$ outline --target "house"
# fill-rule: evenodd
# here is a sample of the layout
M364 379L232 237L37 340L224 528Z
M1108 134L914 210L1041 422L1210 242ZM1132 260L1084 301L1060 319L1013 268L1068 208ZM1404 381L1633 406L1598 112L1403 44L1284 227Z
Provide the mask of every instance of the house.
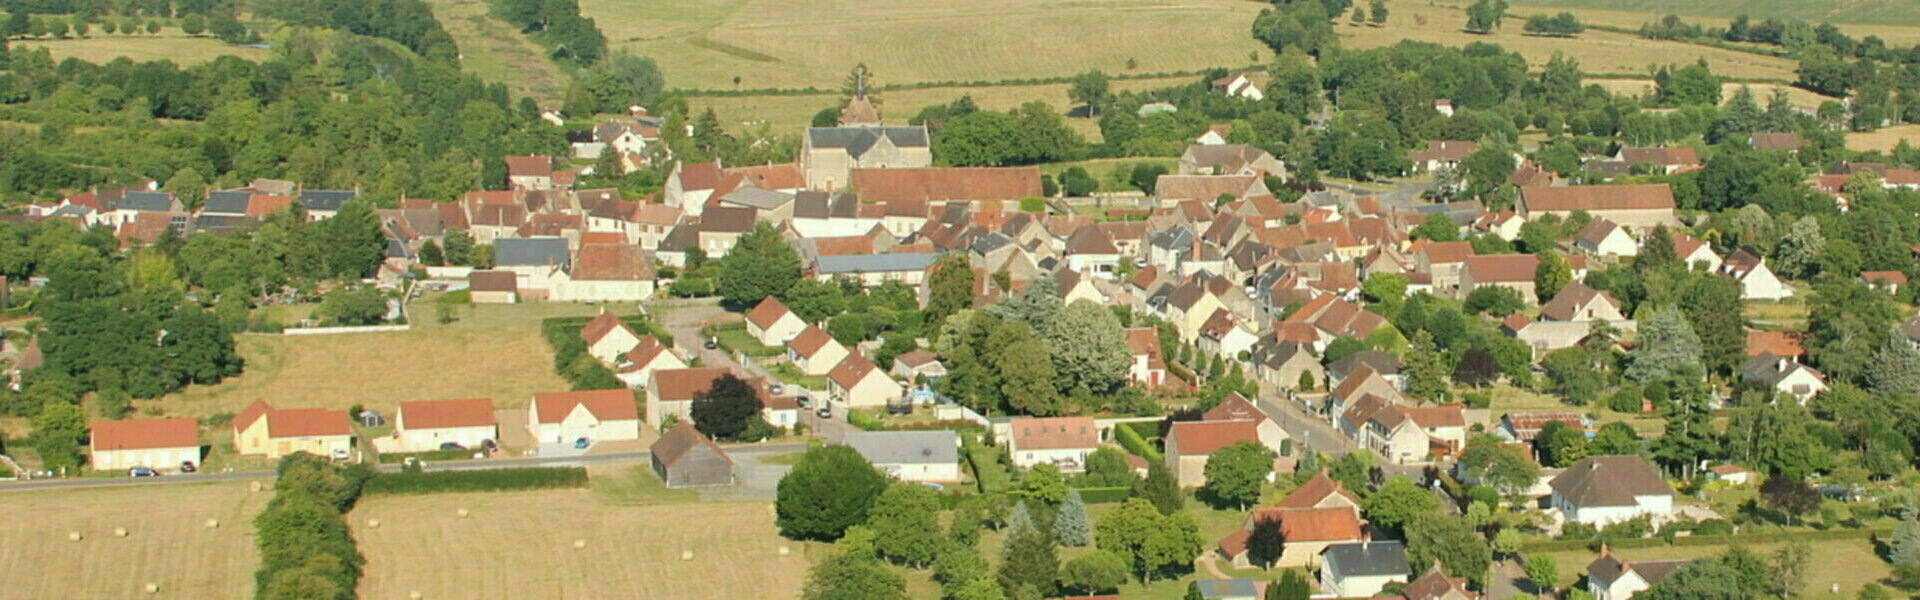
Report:
M1155 194L1164 204L1190 200L1212 204L1224 197L1229 200L1241 200L1253 197L1272 196L1272 192L1267 189L1263 177L1257 174L1239 175L1185 175L1163 174L1156 179Z
M1691 268L1702 268L1706 272L1717 272L1723 263L1720 256L1714 252L1711 246L1705 242L1685 233L1675 232L1672 236L1674 241L1675 255L1681 263L1687 265Z
M144 467L165 472L176 471L186 464L198 466L201 461L201 448L197 421L190 418L171 418L167 419L131 419L111 421L95 421L89 425L89 467L99 472Z
M958 450L960 443L957 433L949 430L931 431L859 431L846 433L841 442L854 449L882 472L901 481L917 482L950 483L962 481Z
M1475 254L1471 243L1463 241L1451 242L1440 242L1425 241L1416 243L1411 252L1415 272L1424 272L1430 274L1432 284L1435 290L1451 293L1459 287L1460 274L1467 259Z
M476 270L469 273L468 278L471 301L477 304L514 303L518 301L517 277L510 271Z
M490 398L416 401L401 402L395 418L392 452L426 452L440 449L443 444L452 443L467 449L484 448L485 440L499 440L498 425Z
M1285 164L1264 150L1247 144L1224 144L1220 145L1192 145L1185 150L1178 162L1177 175L1270 175L1284 179L1288 176Z
M1230 360L1237 360L1241 353L1250 351L1259 338L1256 334L1245 329L1224 309L1219 309L1201 326L1195 346L1203 352L1224 357Z
M1691 147L1657 147L1655 148L1622 148L1614 158L1629 168L1645 165L1657 174L1670 175L1691 167L1700 166L1700 159Z
M1210 421L1174 422L1165 439L1165 460L1175 479L1181 487L1199 487L1205 484L1204 468L1213 453L1230 445L1241 442L1260 443L1259 432L1260 423L1252 420L1235 420L1231 421Z
M549 190L554 188L554 170L550 158L542 156L507 156L503 158L507 167L509 188L519 190Z
M1600 556L1587 566L1587 590L1595 600L1625 600L1662 582L1676 569L1687 562L1683 560L1631 561L1612 554L1609 547L1603 543Z
M1590 254L1601 256L1636 256L1638 252L1638 244L1625 228L1609 220L1595 218L1587 226L1582 228L1575 238L1576 246Z
M1442 569L1440 564L1437 560L1426 572L1403 587L1401 594L1406 600L1478 600L1482 594L1468 590L1467 583L1468 579L1464 577L1448 577Z
M528 238L501 238L493 241L495 257L495 270L511 272L515 275L517 288L521 293L538 292L542 298L554 288L557 283L568 278L567 272L571 265L571 245L567 237L549 237Z
M1217 405L1203 414L1202 421L1250 421L1256 423L1257 442L1278 454L1283 450L1283 442L1291 436L1252 401L1236 392L1230 394Z
M1269 78L1265 71L1243 71L1234 72L1210 82L1210 90L1232 97L1236 97L1256 101L1264 100L1263 82Z
M1899 271L1862 271L1861 278L1869 287L1885 291L1891 294L1898 294L1900 289L1905 286L1908 280L1905 274Z
M1801 332L1761 331L1748 331L1746 338L1745 356L1754 357L1764 354L1797 360L1807 354L1802 341L1808 338L1809 334Z
M604 310L584 327L580 334L586 344L588 354L606 364L613 364L630 351L639 343L640 337L614 314Z
M1126 328L1125 333L1131 356L1129 370L1129 381L1150 387L1156 387L1167 383L1167 368L1161 353L1161 346L1157 331L1152 327Z
M795 396L775 396L761 395L761 416L770 425L776 428L790 431L798 425L802 411Z
M1745 248L1741 248L1726 257L1717 273L1737 280L1741 285L1743 300L1779 300L1793 296L1793 290L1778 278L1767 266L1764 259Z
M1391 389L1398 389L1404 386L1403 363L1398 357L1384 351L1368 349L1352 353L1327 365L1326 373L1335 384L1343 384L1352 377L1363 375L1362 367L1369 371L1391 385ZM1369 387L1366 391L1380 391Z
M639 414L631 390L584 390L579 391L535 393L529 409L529 429L538 442L544 444L567 444L583 438L593 441L639 440L640 424Z
M1567 520L1597 526L1602 526L1644 516L1660 521L1673 512L1673 491L1655 468L1644 458L1637 455L1605 455L1584 457L1551 481L1551 506L1562 512Z
M1331 545L1358 542L1364 538L1363 523L1357 516L1357 512L1345 507L1305 508L1260 507L1251 512L1244 527L1229 534L1220 540L1216 546L1221 555L1229 560L1235 568L1249 568L1253 566L1247 552L1247 544L1257 528L1264 527L1278 527L1285 542L1280 555L1272 566L1283 568L1316 566L1324 549Z
M1327 415L1337 422L1351 439L1359 440L1360 432L1359 428L1364 425L1365 419L1361 418L1349 427L1344 423L1346 417L1356 405L1366 398L1375 397L1383 403L1392 398L1400 397L1399 389L1368 367L1361 367L1333 387L1325 400Z
M1416 464L1432 462L1436 457L1455 455L1464 448L1466 436L1466 427L1463 406L1458 404L1424 407L1414 407L1386 404L1365 418L1366 436L1370 447L1393 464Z
M1216 124L1208 127L1208 129L1195 139L1195 144L1208 146L1223 145L1227 143L1228 137L1233 129L1232 124Z
M664 182L661 198L664 206L675 209L689 216L701 216L707 203L720 185L724 175L718 162L690 164L676 162Z
M828 255L818 256L814 262L813 277L818 280L829 281L842 277L857 281L867 287L876 287L888 281L896 281L916 288L923 282L928 268L939 258L939 254L930 252L896 252L883 254Z
M1748 360L1742 367L1742 379L1771 389L1778 393L1794 397L1803 405L1813 397L1827 390L1823 373L1796 361L1791 357L1777 356L1763 353Z
M1413 165L1414 172L1432 172L1442 169L1457 169L1464 159L1478 149L1478 143L1471 141L1458 141L1434 140L1428 142L1428 149L1410 151L1406 154Z
M619 244L587 244L581 246L574 259L567 280L557 283L551 293L551 299L558 301L599 302L638 302L651 298L656 290L655 275L651 259L647 252L637 245Z
M1506 413L1502 417L1495 434L1503 438L1513 441L1531 443L1547 423L1558 421L1582 433L1591 430L1591 419L1581 413L1569 411L1523 411Z
M1302 388L1301 381L1307 381L1307 389L1317 388L1326 376L1325 370L1311 352L1311 342L1283 341L1276 338L1265 338L1255 344L1252 352L1253 374L1257 380L1270 386L1298 391L1308 391Z
M1378 595L1387 584L1394 582L1405 582L1410 579L1411 571L1406 558L1404 545L1397 541L1360 541L1362 542L1330 545L1322 552L1319 580L1321 592L1343 598L1368 598Z
M1722 464L1707 468L1707 474L1710 480L1723 482L1735 486L1747 485L1756 481L1757 475L1752 471L1734 464Z
M692 367L694 368L658 370L653 373L652 382L646 389L646 421L656 427L661 426L669 416L681 421L691 419L691 405L694 397L710 389L713 381L721 376L730 373L727 369L719 367Z
M234 417L232 422L236 452L245 455L263 455L272 460L297 452L305 452L319 456L343 459L349 456L353 446L351 421L346 411L314 408L290 409L276 409L263 400L256 400Z
M893 376L909 382L936 381L947 375L947 370L942 362L933 353L923 349L917 349L897 355L889 373Z
M855 126L851 127L811 127L803 138L801 162L809 188L819 190L834 191L851 186L850 179L852 169L925 168L932 164L931 144L927 129L922 126L898 127Z
M1204 579L1196 581L1195 585L1203 600L1259 600L1259 592L1260 588L1252 579L1242 578L1230 579Z
M1540 258L1533 254L1505 254L1468 257L1461 271L1460 283L1457 296L1463 299L1474 290L1483 287L1504 287L1518 292L1522 299L1532 305L1536 300L1534 275Z
M649 449L652 470L667 488L679 488L730 485L735 481L734 464L721 448L696 430L690 421L683 420L664 434Z
M808 376L825 375L849 355L849 351L818 326L808 325L800 334L787 343L787 357L802 374Z
M1603 218L1621 225L1641 229L1649 229L1661 225L1674 226L1680 224L1674 213L1675 203L1669 184L1601 185L1589 185L1554 187L1522 187L1516 207L1521 215L1528 220L1535 220L1551 213L1565 219L1578 211L1584 211L1596 219Z
M829 392L833 399L851 408L881 407L902 396L904 389L900 383L894 380L863 355L853 353L848 355L827 373Z
M745 315L746 331L756 340L763 345L777 347L798 336L807 324L776 298L769 296L764 299Z
M1085 458L1100 445L1098 426L1092 417L1055 417L1051 418L1015 418L1009 422L1009 434L1005 438L1014 467L1029 468L1039 464L1053 464L1065 471L1078 472L1084 470Z
M1769 151L1783 150L1792 155L1796 155L1804 142L1797 132L1754 132L1749 135L1748 143L1756 150Z
M1569 322L1588 322L1599 320L1616 323L1626 320L1626 316L1621 312L1621 303L1606 292L1589 287L1580 282L1570 282L1550 301L1541 308L1541 320Z
M687 368L687 364L677 352L651 335L642 335L634 347L621 357L615 365L616 375L628 388L639 388L651 385L652 374L661 370Z

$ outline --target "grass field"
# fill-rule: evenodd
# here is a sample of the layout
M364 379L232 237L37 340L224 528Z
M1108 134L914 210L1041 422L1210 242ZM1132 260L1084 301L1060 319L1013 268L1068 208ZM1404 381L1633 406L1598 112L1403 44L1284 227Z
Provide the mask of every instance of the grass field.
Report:
M14 40L10 42L14 48L47 48L56 62L68 58L76 58L95 63L104 63L123 56L137 62L168 60L184 65L205 62L221 56L234 56L253 61L265 60L269 50L227 44L211 37L185 37L177 32L163 30L164 36L157 37L144 35L132 36L97 34L93 37L62 40Z
M1815 107L1828 100L1836 99L1797 87L1776 84L1756 83L1727 83L1722 86L1722 102L1729 100L1743 87L1749 88L1758 102L1763 106L1776 90L1785 90L1791 102L1797 106ZM1600 85L1614 93L1644 96L1651 96L1655 89L1655 82L1650 79L1589 79L1584 83Z
M1049 85L936 88L888 91L878 95L883 118L887 123L904 125L925 106L950 103L964 95L970 95L981 109L1006 111L1032 101L1044 101L1063 113L1071 108L1066 84ZM689 101L693 110L713 109L729 128L756 128L764 124L775 134L797 134L810 123L812 116L823 108L837 107L842 100L837 94L734 97L692 97ZM1114 90L1144 90L1168 87L1190 82L1187 78L1116 80L1112 84ZM1099 141L1097 119L1067 118L1068 125L1091 141ZM671 85L680 86L684 82L670 79Z
M1889 151L1903 139L1913 140L1909 144L1920 142L1920 124L1910 124L1882 128L1871 132L1848 133L1846 139L1846 146L1849 150L1864 151Z
M359 591L363 598L404 598L417 591L427 598L672 598L681 599L796 598L809 566L804 545L777 537L770 503L694 503L648 506L614 506L601 502L595 493L578 489L534 492L378 497L361 502L350 517L356 540L368 563ZM469 519L456 516L459 507L472 511ZM368 519L379 519L380 528L368 528ZM779 556L781 546L789 547L791 555ZM691 560L683 560L683 550L694 553ZM585 540L585 548L575 548L575 540Z
M453 324L441 325L435 321L430 297L414 304L415 328L411 331L307 336L245 334L236 339L241 354L248 362L244 373L218 385L191 387L180 393L138 404L141 409L157 405L166 415L200 417L225 412L234 414L256 399L265 399L279 408L318 407L344 409L356 404L389 411L401 401L482 397L493 398L496 409L524 407L534 392L568 390L568 384L553 373L551 351L539 332L539 321L547 316L594 315L598 307L561 303L462 306Z
M454 39L460 50L463 69L479 74L485 81L505 83L513 96L530 96L547 103L559 102L565 93L565 78L559 67L547 58L544 50L529 40L514 27L488 15L488 2L484 0L428 0L436 17Z
M1511 14L1530 14L1547 10L1570 9L1581 15L1591 10L1660 15L1670 13L1693 17L1711 17L1724 20L1744 13L1755 20L1771 17L1800 19L1811 22L1830 21L1839 24L1886 25L1920 25L1920 3L1904 0L1551 0L1512 0Z
M846 73L857 63L867 63L882 83L989 80L1069 75L1091 69L1128 73L1128 60L1136 61L1134 72L1165 72L1252 63L1249 52L1267 53L1249 34L1250 23L1263 4L1236 0L1106 0L1095 2L1059 2L1040 0L986 0L964 3L912 0L877 3L848 0L582 0L583 14L596 19L613 47L656 58L673 87L716 89L746 88L839 87Z
M1853 599L1861 586L1887 578L1891 574L1888 565L1875 554L1869 541L1863 540L1833 540L1812 543L1813 553L1807 569L1806 586L1801 597L1812 599ZM1668 560L1701 558L1721 554L1728 549L1724 546L1676 546L1661 548L1625 550L1617 553L1631 560ZM1549 553L1559 565L1559 582L1561 586L1571 585L1585 573L1585 566L1597 557L1596 553L1584 551ZM1746 546L1750 550L1768 558L1780 548L1781 544ZM1829 591L1833 584L1840 585L1840 593L1834 594Z
M182 599L251 597L257 560L251 521L269 499L270 492L250 493L246 483L180 484L50 491L0 493L0 513L8 516L0 530L0 579L8 582L0 595L9 598L145 598ZM144 594L142 589L148 582L160 585L158 594ZM112 534L116 527L126 527L129 536L120 539ZM83 533L83 541L73 542L66 536L74 530ZM219 520L218 528L205 527L209 518Z
M1488 388L1492 401L1490 417L1496 421L1507 412L1526 411L1572 411L1593 416L1596 425L1614 421L1625 421L1644 436L1661 434L1664 430L1664 421L1656 415L1633 414L1616 412L1598 404L1583 406L1570 405L1551 395L1518 388L1506 384Z

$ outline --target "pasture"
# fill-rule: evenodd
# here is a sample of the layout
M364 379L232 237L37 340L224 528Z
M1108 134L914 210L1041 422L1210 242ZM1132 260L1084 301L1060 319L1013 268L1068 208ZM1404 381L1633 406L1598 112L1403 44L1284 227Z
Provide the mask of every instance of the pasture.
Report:
M367 564L359 592L364 598L404 598L417 591L427 598L486 597L515 598L638 598L715 599L797 597L809 566L805 545L778 537L769 502L689 503L647 506L612 506L587 489L542 491L374 497L362 501L348 518ZM471 511L466 519L456 515L460 507ZM379 519L380 527L369 527L369 519Z
M1870 132L1855 132L1846 134L1846 146L1849 150L1860 151L1891 151L1902 139L1912 140L1909 144L1920 142L1920 124L1909 124L1881 128Z
M1879 582L1889 577L1891 569L1875 552L1871 541L1855 539L1810 542L1813 550L1806 569L1805 586L1800 597L1812 599L1851 599L1867 583ZM1617 553L1631 561L1694 559L1719 555L1727 550L1728 546L1674 546L1669 547L1622 550ZM1597 553L1586 551L1546 553L1557 561L1560 586L1572 585L1585 574L1585 567L1597 557ZM1744 547L1769 560L1784 544L1755 544ZM1839 594L1829 592L1833 585L1839 586Z
M1893 25L1907 26L1920 25L1920 5L1906 0L1716 0L1709 2L1694 0L1511 0L1510 14L1529 14L1567 9L1583 15L1592 10L1648 15L1675 14L1693 18L1710 17L1721 21L1743 14L1757 20L1770 17L1799 19L1811 22L1829 21L1838 24Z
M101 33L88 38L31 40L10 40L14 48L46 48L56 62L70 57L98 64L125 57L136 62L167 60L184 65L189 65L209 61L221 56L233 56L252 61L264 60L270 52L265 49L227 44L211 37L185 37L173 31L163 30L163 36L105 34Z
M488 15L489 5L486 0L427 0L436 17L454 39L461 53L460 59L464 69L475 73L488 83L505 83L513 96L530 96L549 104L561 100L565 91L565 78L556 64L548 60L544 50L523 35L512 25Z
M271 491L250 492L246 483L148 485L68 490L0 493L0 567L0 578L8 582L2 596L13 598L137 598L184 599L251 597L257 560L252 521L271 497ZM148 582L160 586L156 594L142 593ZM82 532L82 541L68 541L72 531ZM124 539L113 534L119 526L129 530ZM218 519L218 528L206 527L207 519Z
M1150 73L1249 65L1272 57L1250 34L1250 24L1264 4L1234 0L1111 0L1100 2L1054 2L1038 0L987 0L965 3L913 0L876 3L851 0L581 0L583 15L596 19L614 49L623 49L658 60L671 87L704 89L838 87L854 64L867 63L881 83L994 80L1064 76L1096 68L1111 73Z

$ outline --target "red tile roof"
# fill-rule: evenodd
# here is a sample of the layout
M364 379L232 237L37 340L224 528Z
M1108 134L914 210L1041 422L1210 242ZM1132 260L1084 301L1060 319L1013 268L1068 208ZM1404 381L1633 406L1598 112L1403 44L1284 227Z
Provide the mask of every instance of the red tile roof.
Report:
M672 369L656 371L653 376L653 389L661 399L670 401L689 400L710 388L713 381L722 375L728 373L728 369L717 367L698 367L685 369Z
M769 296L764 299L746 314L746 320L764 329L775 324L783 317L791 312L787 307L776 298Z
M1280 500L1275 506L1284 509L1295 509L1312 508L1330 496L1336 494L1344 496L1357 506L1359 502L1358 498L1340 483L1331 479L1322 471Z
M345 410L332 410L317 408L301 408L299 409L275 409L267 414L268 433L270 438L282 438L351 435L351 422Z
M1676 206L1669 185L1661 184L1607 185L1593 185L1554 187L1528 187L1521 190L1522 205L1529 211L1584 211L1672 209Z
M845 389L851 389L858 386L867 376L877 368L869 359L857 353L851 353L829 371L828 377L832 382Z
M481 427L497 425L491 399L485 398L417 401L401 402L399 406L399 419L409 430L463 427Z
M600 421L627 420L638 420L639 414L633 391L624 389L536 393L534 397L541 423L560 423L577 406L583 406ZM670 371L656 372L655 384L660 385L660 375Z
M889 203L899 200L937 201L956 200L1018 200L1042 195L1038 169L1033 167L1013 168L912 168L852 169L850 179L851 188L857 191L863 201Z
M1050 418L1016 418L1009 423L1015 447L1021 450L1090 449L1099 446L1098 427L1092 417L1054 417Z
M647 253L638 246L632 245L593 244L580 247L574 262L570 277L574 280L591 281L649 281L654 279L655 273Z
M792 340L788 342L788 346L800 357L812 357L829 343L834 342L833 338L819 327L809 324L803 331Z
M1258 443L1257 421L1195 421L1193 422L1174 422L1168 435L1169 439L1177 439L1180 454L1184 456L1209 455L1229 445L1242 441Z
M1465 262L1463 273L1470 273L1473 283L1532 282L1539 259L1535 254L1508 254L1506 255L1482 255L1469 257Z
M554 174L550 158L542 156L505 156L504 160L507 166L509 176L518 177L550 177Z
M90 437L92 450L100 451L198 447L200 445L197 422L190 418L169 418L165 419L133 419L113 421L96 421L90 424Z
M596 343L615 330L624 329L630 334L634 334L633 330L625 325L617 316L609 312L602 312L585 326L581 332L581 336L589 346Z

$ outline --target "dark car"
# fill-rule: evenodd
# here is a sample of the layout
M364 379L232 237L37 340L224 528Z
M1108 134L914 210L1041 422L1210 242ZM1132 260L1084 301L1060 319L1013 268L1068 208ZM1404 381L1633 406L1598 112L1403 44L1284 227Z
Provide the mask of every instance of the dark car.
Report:
M718 346L717 338L713 337L709 337L704 343L704 347L709 350L716 349Z
M804 408L809 408L811 405L811 401L809 397L805 396L799 396L795 398L797 406Z
M446 451L461 450L465 450L466 448L458 443L450 442L439 444L439 450Z
M781 395L784 391L784 387L781 383L775 382L768 385L768 392L776 396Z
M587 449L590 445L590 440L585 437L580 437L575 440L574 444L574 448L579 449Z
M152 477L160 475L157 471L147 467L133 467L129 469L129 476L134 477Z
M197 467L195 463L191 461L183 461L179 468L182 473L193 473L197 471Z

